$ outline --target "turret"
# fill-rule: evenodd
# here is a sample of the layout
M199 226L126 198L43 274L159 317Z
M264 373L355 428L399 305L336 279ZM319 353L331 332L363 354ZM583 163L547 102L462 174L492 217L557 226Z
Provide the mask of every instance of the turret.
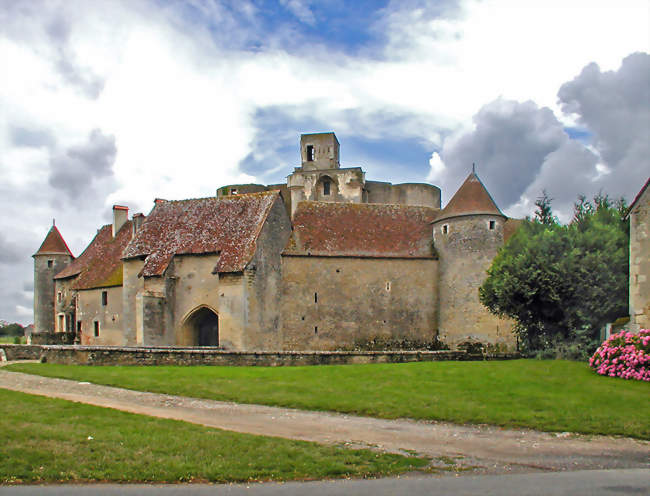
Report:
M507 218L499 209L474 171L472 172L432 224L434 245L439 255L439 338L454 348L470 343L477 346L486 343L512 343L511 322L496 318L483 307L478 298L478 290L486 276L486 272L498 250L504 244L504 228Z
M74 258L62 236L54 223L37 252L33 255L34 261L34 332L54 332L55 328L54 316L55 312L55 289L54 276L70 264Z

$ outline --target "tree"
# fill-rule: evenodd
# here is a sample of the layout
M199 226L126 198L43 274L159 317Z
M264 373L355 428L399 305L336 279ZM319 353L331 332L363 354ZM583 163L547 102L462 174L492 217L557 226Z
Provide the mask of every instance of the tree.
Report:
M536 203L538 208L533 221L527 219L494 259L484 283L479 290L479 299L493 314L515 319L523 351L533 353L548 350L555 352L581 343L580 355L586 355L596 346L600 327L627 313L628 263L628 222L624 219L625 203L622 199L613 204L607 195L598 194L591 202L581 195L574 207L574 217L568 225L560 225L552 212L551 201L545 193Z
M9 336L24 336L24 328L20 324L16 323L12 323L5 326L0 327L0 335Z

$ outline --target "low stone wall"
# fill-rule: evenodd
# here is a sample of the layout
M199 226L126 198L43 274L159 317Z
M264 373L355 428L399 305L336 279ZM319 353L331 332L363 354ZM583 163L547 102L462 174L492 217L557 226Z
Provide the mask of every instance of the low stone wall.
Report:
M7 344L0 344L0 349L4 350L7 360L11 361L16 360L39 360L42 354L43 346L39 345L29 345Z
M31 343L37 345L73 345L75 337L75 333L63 332L40 332L38 333L32 333L31 338Z
M390 363L429 361L489 360L518 358L519 354L495 354L491 355L471 354L460 351L369 351L365 352L331 351L257 351L243 352L225 351L215 348L139 347L58 346L43 346L41 361L60 364L107 365L208 365L231 366L285 366L341 364Z

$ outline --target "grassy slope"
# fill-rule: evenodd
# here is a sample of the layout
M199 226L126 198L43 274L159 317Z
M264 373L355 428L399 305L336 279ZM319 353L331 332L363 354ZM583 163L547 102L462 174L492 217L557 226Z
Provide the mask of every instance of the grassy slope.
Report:
M114 481L146 481L169 482L204 480L223 482L234 481L305 479L399 473L429 465L427 459L323 446L312 443L236 433L203 427L177 421L154 418L60 400L50 399L0 389L0 431L3 439L0 445L0 483L77 480Z
M512 427L526 427L543 430L621 435L650 439L650 384L598 376L584 364L565 361L518 360L498 362L452 362L271 368L255 367L95 367L46 364L23 364L10 366L13 370L149 391L196 397L318 410L328 410L387 418L405 417L467 423L484 423Z

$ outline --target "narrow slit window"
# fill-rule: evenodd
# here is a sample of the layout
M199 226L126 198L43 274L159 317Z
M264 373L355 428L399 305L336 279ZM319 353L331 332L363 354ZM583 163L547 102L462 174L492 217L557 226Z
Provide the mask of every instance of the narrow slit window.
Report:
M314 303L318 303L318 294L316 293L314 293Z
M495 228L495 222L494 220L490 220L489 223L489 228L490 230L494 230Z
M102 306L106 306L108 298L107 291L102 291L101 298L101 300Z
M448 225L444 225L443 224L442 229L443 234L448 234Z
M77 321L77 332L80 333L82 332L82 321Z
M53 260L48 260L47 264L48 268L52 268L53 266Z
M99 321L94 321L94 335L95 337L99 337L100 333L100 325Z
M387 281L386 284L386 291L390 292L389 291L391 290L391 285L390 281Z
M318 326L315 326L314 329L314 333L317 334L318 334Z
M329 196L330 194L330 190L331 184L329 180L325 180L323 183L323 193L325 196Z
M312 145L307 145L306 150L306 157L307 161L314 161L314 146Z
M59 290L59 292L57 292L57 301L60 302L62 301L62 294Z

